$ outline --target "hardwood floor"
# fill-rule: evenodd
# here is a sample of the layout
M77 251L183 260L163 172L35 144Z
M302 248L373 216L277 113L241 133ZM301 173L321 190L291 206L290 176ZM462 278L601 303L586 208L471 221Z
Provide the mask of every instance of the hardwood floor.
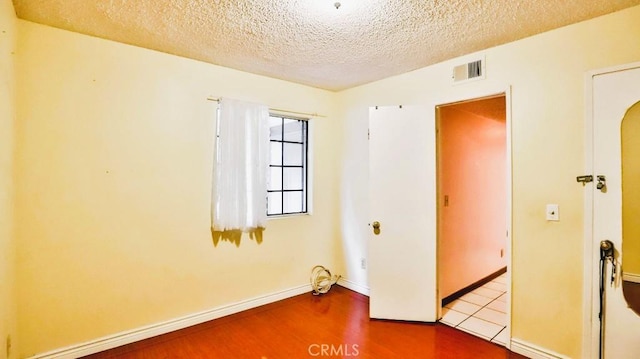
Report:
M638 283L622 280L623 293L628 305L636 314L640 315L640 283Z
M316 297L309 293L181 330L92 355L85 358L250 358L260 359L297 358L436 358L440 359L525 358L502 347L442 324L432 324L370 320L368 316L368 297L335 285L328 294Z

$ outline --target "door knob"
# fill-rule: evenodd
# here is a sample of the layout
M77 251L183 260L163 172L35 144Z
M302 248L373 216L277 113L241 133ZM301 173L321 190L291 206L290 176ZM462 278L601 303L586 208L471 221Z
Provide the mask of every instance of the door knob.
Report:
M376 221L374 221L372 225L373 229L375 235L379 235L380 233L380 222Z

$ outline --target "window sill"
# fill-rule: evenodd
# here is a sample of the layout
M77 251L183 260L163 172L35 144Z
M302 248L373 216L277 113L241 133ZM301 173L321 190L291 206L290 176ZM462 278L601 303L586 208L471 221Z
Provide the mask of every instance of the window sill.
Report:
M300 217L309 216L312 214L308 212L305 213L283 214L279 215L273 215L267 216L267 220L275 220L291 218Z

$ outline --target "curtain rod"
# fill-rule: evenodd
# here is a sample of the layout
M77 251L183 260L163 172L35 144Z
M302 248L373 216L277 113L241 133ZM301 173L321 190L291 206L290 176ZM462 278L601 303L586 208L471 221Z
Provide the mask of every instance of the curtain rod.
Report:
M269 108L270 111L288 114L292 114L305 116L314 117L326 117L325 115L321 115L316 113L310 113L288 110L273 108ZM219 98L212 97L208 97L207 100L210 101L217 102L219 103L221 99Z

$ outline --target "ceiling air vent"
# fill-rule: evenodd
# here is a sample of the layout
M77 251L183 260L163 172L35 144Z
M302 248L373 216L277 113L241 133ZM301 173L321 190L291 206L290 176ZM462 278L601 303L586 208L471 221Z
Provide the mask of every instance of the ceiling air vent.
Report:
M453 72L453 77L454 83L458 83L465 82L472 80L482 79L485 78L484 69L484 61L482 59L459 65L454 67Z

